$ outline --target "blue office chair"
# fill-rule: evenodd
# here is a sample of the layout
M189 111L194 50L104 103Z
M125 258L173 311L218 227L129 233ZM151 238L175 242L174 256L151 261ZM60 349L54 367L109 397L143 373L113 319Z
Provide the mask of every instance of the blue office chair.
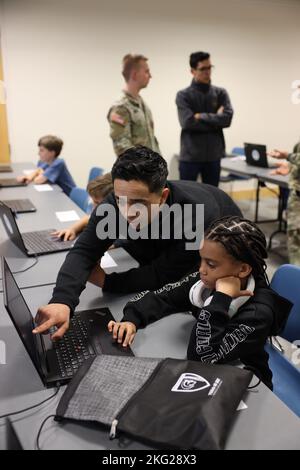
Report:
M280 335L281 336L291 342L296 340L300 340L300 267L288 264L284 264L278 268L273 276L270 287L280 295L288 299L294 304L289 316L287 323L283 331Z
M69 197L73 200L71 201L75 202L84 212L89 213L90 211L90 197L88 193L85 189L77 187L76 187L71 190Z
M102 175L103 173L103 169L99 167L92 167L89 173L88 179L88 183L89 182L93 180L97 177Z
M231 151L232 154L239 155L243 155L241 156L245 155L244 147L234 147Z
M276 349L267 343L266 350L269 355L269 365L273 374L273 391L292 411L300 417L300 402L299 398L300 392L300 369L296 368L293 363ZM272 278L271 285L272 289L282 296L293 302L293 307L291 311L287 322L283 331L279 335L291 342L300 339L300 267L292 265L286 264L279 267Z
M273 393L283 402L300 418L300 402L299 398L300 390L300 370L295 367L291 362L278 351L268 344L266 344L266 350L269 355L269 366L273 374Z

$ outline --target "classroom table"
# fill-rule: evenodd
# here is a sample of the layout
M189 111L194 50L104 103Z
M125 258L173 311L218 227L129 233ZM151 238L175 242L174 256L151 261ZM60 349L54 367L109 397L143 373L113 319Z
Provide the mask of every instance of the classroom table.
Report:
M300 420L267 388L261 383L258 388L247 393L244 398L247 408L237 412L235 421L226 443L226 449L300 449ZM42 401L51 395L54 391L45 389L3 305L3 294L0 293L0 349L5 350L5 358L0 354L0 415L19 410ZM195 320L189 313L181 313L163 319L138 332L132 347L134 354L139 357L162 357L185 358L189 336ZM121 449L118 439L110 442L107 430L91 424L69 423L59 424L50 419L46 424L41 435L40 445L44 449ZM52 192L39 193L31 186L22 189L14 188L0 190L0 198L6 199L10 198L29 197L36 205L39 211L35 214L25 214L18 217L21 230L41 229L52 226L57 226L55 212L59 210L76 210L80 216L81 212L54 184ZM63 261L65 254L60 253L40 257L37 265L25 273L14 274L33 316L39 306L45 304L49 301L58 270ZM54 413L60 397L65 387L62 387L58 395L50 401L35 409L13 417L12 422L24 449L34 449L37 433L44 418ZM89 284L80 297L79 310L90 308L109 307L115 319L121 320L124 305L132 296L103 293L101 289ZM1 254L5 254L11 268L16 270L30 265L33 260L26 257L4 237L0 243ZM110 267L108 272L118 272L136 267L136 262L125 254L123 248L108 252L117 266ZM128 440L128 450L149 449L145 444ZM4 448L4 420L0 424L0 447ZM13 165L18 175L28 164Z
M283 218L284 202L284 194L282 189L288 189L288 175L285 176L281 175L271 175L272 168L264 168L248 165L245 160L245 156L222 158L221 163L221 168L233 174L240 176L247 176L256 179L257 183L256 188L256 194L254 223L277 222L277 229L271 233L268 243L268 250L271 249L273 238L279 233L286 233L286 222ZM259 219L259 212L260 192L261 188L266 186L266 183L270 183L279 186L277 213L277 218L272 220L270 219Z
M247 408L236 412L236 417L226 443L225 449L300 449L300 421L265 385L260 384L257 388L246 393L244 400ZM18 410L39 402L53 394L51 389L45 390L4 308L0 298L0 338L7 343L7 365L1 365L0 415L12 411ZM139 331L131 348L137 357L165 357L184 358L186 354L186 346L195 319L188 312L167 317ZM108 430L93 424L69 423L60 424L50 419L46 424L41 434L40 445L42 449L60 449L109 450L120 449L120 443L117 439L110 441ZM11 418L22 445L26 449L34 449L37 434L42 422L47 416L54 414L60 397L63 392L64 386L55 398L36 409ZM123 306L130 297L104 293L94 286L89 285L81 296L79 309L108 306L116 319L121 319ZM47 302L51 293L48 285L22 291L32 312L35 312L38 306ZM126 450L152 449L143 443L128 440ZM2 430L4 424L0 420L0 435Z
M62 229L69 227L75 221L62 222L57 218L57 213L63 211L75 211L80 219L85 213L65 194L59 186L55 185L51 185L52 191L38 192L32 183L24 187L4 188L0 188L0 200L20 199L25 198L30 199L38 211L31 213L17 214L17 222L20 232L26 232L51 228ZM16 278L20 287L27 287L55 283L57 274L65 258L67 252L54 253L47 255L38 256L37 263L34 257L29 257L24 253L9 239L1 221L0 223L0 252L2 256L5 256L10 267L13 272L21 271L30 268L30 269L24 272L16 273ZM1 178L9 177L10 178L20 175L24 169L34 169L33 164L27 163L17 163L12 165L13 173L1 173Z

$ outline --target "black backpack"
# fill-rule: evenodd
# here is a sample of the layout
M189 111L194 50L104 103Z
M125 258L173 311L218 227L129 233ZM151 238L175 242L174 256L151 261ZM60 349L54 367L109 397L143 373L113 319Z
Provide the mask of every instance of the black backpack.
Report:
M239 405L252 378L252 372L229 365L216 365L184 360L170 359L156 359L100 355L85 362L70 383L61 399L56 412L56 420L68 419L98 422L110 427L111 438L116 437L117 433L123 433L137 440L141 440L159 447L185 449L222 449Z

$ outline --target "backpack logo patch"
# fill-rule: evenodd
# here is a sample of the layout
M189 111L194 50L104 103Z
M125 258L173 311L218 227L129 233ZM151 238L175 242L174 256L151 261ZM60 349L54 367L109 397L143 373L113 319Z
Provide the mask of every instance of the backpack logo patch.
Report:
M206 389L206 388L210 387L210 384L206 379L199 375L194 373L183 373L179 378L176 383L172 388L171 391L176 392L194 392Z

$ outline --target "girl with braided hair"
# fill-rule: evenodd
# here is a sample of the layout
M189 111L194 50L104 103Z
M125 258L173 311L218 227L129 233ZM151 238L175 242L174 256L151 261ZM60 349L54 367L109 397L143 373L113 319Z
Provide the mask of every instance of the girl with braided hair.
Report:
M214 222L206 232L200 248L201 262L199 270L172 284L167 285L157 291L151 292L142 292L125 305L122 322L110 322L108 328L114 339L126 346L132 343L138 328L143 327L172 313L190 311L196 320L191 333L187 351L187 359L209 363L231 363L239 360L247 367L252 369L267 386L272 389L272 374L268 364L268 355L264 348L267 338L272 335L277 335L284 325L292 306L290 302L270 289L266 273L266 240L262 231L251 221L236 216L225 217Z

